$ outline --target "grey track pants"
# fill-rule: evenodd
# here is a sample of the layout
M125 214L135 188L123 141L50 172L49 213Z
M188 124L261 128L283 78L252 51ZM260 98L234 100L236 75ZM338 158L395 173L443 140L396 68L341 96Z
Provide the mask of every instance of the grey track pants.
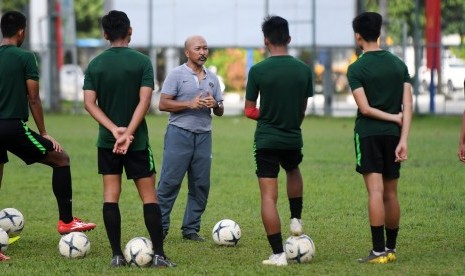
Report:
M162 225L164 230L168 230L170 226L170 214L181 187L181 184L186 173L188 177L188 197L181 229L183 235L200 231L201 216L206 208L210 185L211 154L212 148L212 143L211 132L198 134L170 125L168 125L164 140L164 148L162 166L158 188L158 195L159 203L162 215Z

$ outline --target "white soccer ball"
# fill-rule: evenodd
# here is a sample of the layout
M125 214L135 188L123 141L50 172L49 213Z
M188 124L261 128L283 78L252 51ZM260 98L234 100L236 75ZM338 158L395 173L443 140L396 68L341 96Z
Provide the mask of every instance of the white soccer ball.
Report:
M153 246L151 240L147 238L143 237L135 237L128 242L125 247L124 252L124 256L126 260L130 266L143 267L149 266L151 263L154 255Z
M9 237L14 237L19 235L23 229L24 227L24 217L20 211L14 208L6 208L0 211L0 228L1 228L6 231Z
M0 252L5 252L8 247L9 243L9 237L5 230L4 231L1 227L0 230Z
M239 226L235 221L228 219L223 219L215 224L212 231L212 237L215 243L219 245L233 246L237 245L237 244L241 237L241 230Z
M61 237L58 247L61 255L68 258L84 258L90 251L90 242L88 238L84 233L80 232L71 232Z
M292 236L287 239L284 246L285 251L287 259L291 261L295 261L299 263L306 263L311 262L315 255L315 246L312 240L309 236L305 235L301 235L299 236Z

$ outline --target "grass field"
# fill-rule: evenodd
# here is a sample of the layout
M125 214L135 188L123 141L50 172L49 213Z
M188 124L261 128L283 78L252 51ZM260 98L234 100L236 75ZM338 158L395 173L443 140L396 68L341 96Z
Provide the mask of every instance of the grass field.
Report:
M155 272L172 275L370 275L382 274L403 275L465 275L465 236L464 165L460 164L456 156L460 122L460 117L415 117L409 143L409 160L403 165L399 190L402 215L398 246L398 262L386 265L360 265L354 260L368 253L371 245L366 207L366 193L361 177L354 172L353 118L330 118L308 117L303 123L304 143L304 160L301 167L305 185L303 221L306 233L312 237L316 246L316 256L312 263L304 265L293 264L286 267L265 267L260 262L271 254L260 218L260 197L253 164L252 149L254 122L242 117L214 118L212 184L209 202L202 221L201 234L209 239L206 243L184 242L181 237L180 228L187 190L184 184L173 211L171 230L165 244L166 253L178 264L177 268ZM71 156L74 187L74 214L97 223L97 228L87 234L91 242L91 253L84 259L70 260L60 257L57 247L60 236L56 233L57 211L50 183L51 169L40 165L27 166L10 154L10 161L5 167L5 174L0 192L0 209L11 207L19 209L25 216L26 222L20 241L10 246L6 253L13 259L0 264L0 275L79 275L154 274L153 269L110 269L111 252L104 228L101 212L102 204L102 180L96 171L96 124L88 115L47 115L46 120L49 133L61 142ZM125 180L120 205L123 229L123 243L136 236L148 236L142 217L142 207L133 183ZM218 247L211 241L211 230L215 223L224 217L238 221L242 230L242 238L237 247ZM151 142L156 162L156 169L160 169L163 138L167 117L150 115L148 119ZM284 239L288 236L289 214L283 172L280 176L280 194L279 203Z

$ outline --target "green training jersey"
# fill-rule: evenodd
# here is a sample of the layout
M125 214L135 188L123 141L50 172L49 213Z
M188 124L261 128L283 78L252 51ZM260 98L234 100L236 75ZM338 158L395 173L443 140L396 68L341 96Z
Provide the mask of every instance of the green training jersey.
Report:
M303 145L301 130L301 125L306 107L307 98L313 96L312 72L309 66L294 57L285 55L287 56L272 56L254 65L249 71L246 89L246 99L250 101L256 101L260 95L260 115L257 121L257 125L255 133L255 145L256 149L283 149L288 150L301 149Z
M22 49L13 45L4 45L0 47L0 119L18 119L27 121L29 116L28 95L26 80L32 80L39 81L38 65L35 55L31 52Z
M154 85L154 78L152 65L150 59L145 55L133 49L126 47L113 47L106 50L90 62L86 71L83 89L96 91L98 105L101 109L113 123L120 127L127 127L132 119L135 110L140 100L139 93L141 87L149 87L153 89ZM146 149L148 144L148 130L145 118L138 127L134 134L135 138L129 149L131 151ZM97 146L103 148L113 148L115 140L111 132L100 124Z
M358 88L363 87L365 93L369 104L372 107L391 114L396 114L402 111L402 104L404 89L404 83L410 82L410 79L407 67L398 57L389 52L384 50L378 51L370 51L363 54L353 63L348 67L347 76L352 92ZM355 125L355 132L360 138L377 135L389 135L400 136L400 128L396 123L376 119L364 116L358 109Z

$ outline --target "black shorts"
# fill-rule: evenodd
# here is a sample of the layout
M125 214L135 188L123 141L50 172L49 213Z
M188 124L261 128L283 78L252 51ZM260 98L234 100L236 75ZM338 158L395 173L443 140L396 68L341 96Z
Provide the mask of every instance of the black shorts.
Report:
M34 131L28 128L25 122L17 119L0 119L0 164L7 163L8 159L7 151L12 153L24 161L28 165L44 159L47 155L47 151L53 151L53 143Z
M281 165L285 171L289 171L297 168L301 162L303 158L301 150L291 150L269 149L260 149L254 151L255 160L256 166L256 175L261 178L277 178Z
M124 166L127 179L138 179L152 176L156 171L151 149L149 146L146 150L136 151L128 151L125 155L113 154L112 149L98 148L98 168L99 174L106 175L121 175Z
M400 177L400 162L395 162L395 150L399 142L400 137L396 136L385 135L364 137L359 139L356 133L355 138L356 167L356 171L361 174L372 173L380 173L385 177L391 179L396 179Z

